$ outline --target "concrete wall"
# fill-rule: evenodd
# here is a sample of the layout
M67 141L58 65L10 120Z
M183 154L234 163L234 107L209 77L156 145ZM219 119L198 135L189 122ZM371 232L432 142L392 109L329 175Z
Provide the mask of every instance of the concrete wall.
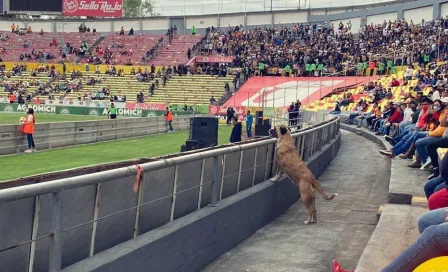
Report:
M299 197L298 188L286 177L281 183L274 184L268 180L238 194L231 196L220 202L219 207L207 207L157 229L109 249L88 259L75 264L63 270L65 272L102 271L106 272L117 271L162 271L166 272L175 271L195 272L199 271L215 259L243 241L260 228L269 223L288 209ZM336 138L331 141L318 152L309 158L307 162L308 166L317 178L337 154L340 146L340 133Z
M405 18L411 20L415 23L423 18L427 21L448 15L447 0L419 0L415 1L397 1L363 5L330 7L302 10L298 11L297 9L268 12L250 12L244 13L200 15L196 13L185 13L194 15L177 17L173 16L167 17L163 16L139 19L116 18L112 21L100 18L96 20L89 19L85 20L43 20L23 21L16 19L3 18L0 22L0 31L9 31L12 23L26 27L30 25L36 31L43 29L47 32L57 31L62 32L78 32L78 28L81 22L92 28L94 27L100 32L118 32L122 26L127 30L132 27L137 31L149 32L159 34L165 34L168 28L175 22L185 21L187 24L178 24L178 33L190 34L193 24L199 34L205 33L205 28L213 26L225 28L241 24L249 29L277 24L285 24L313 22L335 22L352 20L352 31L356 32L364 23L374 23ZM194 6L193 9L197 11L198 7ZM185 25L185 30L180 26Z
M165 117L147 117L143 118L119 118L115 120L86 121L78 122L46 123L36 124L34 138L35 143L38 150L48 149L76 145L128 138L134 137L138 137L167 132L168 128ZM18 152L22 152L27 149L27 144L26 135L22 133L21 125L2 125L0 128L0 155L13 154ZM173 125L177 130L184 130L189 128L190 116L186 115L184 116L174 116Z
M158 252L153 257L145 256L149 260L156 257L154 271L169 271L177 265L184 265L198 267L207 263L277 216L298 198L297 189L287 183L274 186L267 183L258 187L275 173L276 164L274 159L275 139L264 138L246 142L158 158L139 164L140 168L135 165L85 175L66 178L0 190L0 231L3 235L0 241L0 266L6 271L48 271L50 248L61 246L61 264L64 268L113 248L118 245L149 233L163 226L169 227L183 225L183 218L195 213L212 212L213 218L207 217L201 226L189 225L171 233L162 228L156 235L164 239L154 239L150 249L136 252L140 256L145 252ZM333 119L300 132L294 135L297 150L309 164L310 169L318 176L338 152L339 120ZM222 214L215 214L209 203L218 203L220 209L231 203L232 207L241 213L236 213L232 210L224 210ZM216 249L199 258L205 244L211 242ZM258 191L264 192L248 202L238 200ZM55 225L61 228L61 240L55 240L51 233L55 233ZM142 263L136 263L137 267L129 271L148 270ZM141 179L135 179L139 169L143 169ZM214 228L206 230L210 225L210 220L220 229ZM37 238L43 238L31 244L25 242ZM175 255L168 253L177 249ZM23 242L22 246L12 247ZM216 231L216 237L210 235ZM111 271L124 271L120 269Z

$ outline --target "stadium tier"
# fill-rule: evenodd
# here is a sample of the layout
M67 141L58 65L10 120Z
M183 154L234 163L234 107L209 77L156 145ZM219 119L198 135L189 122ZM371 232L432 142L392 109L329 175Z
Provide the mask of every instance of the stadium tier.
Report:
M225 94L225 84L231 82L232 77L218 77L206 75L174 75L167 79L165 86L163 86L163 78L157 77L146 82L141 82L137 80L136 75L130 75L116 76L105 74L96 74L93 72L84 72L81 77L71 79L71 73L67 72L66 79L61 79L54 81L46 91L40 91L39 99L44 99L51 96L57 99L86 100L109 100L111 96L116 96L121 101L125 95L126 101L133 102L138 101L138 96L141 92L144 96L143 101L150 103L166 103L196 105L208 105L212 96L218 99ZM153 83L155 86L152 96L150 90Z

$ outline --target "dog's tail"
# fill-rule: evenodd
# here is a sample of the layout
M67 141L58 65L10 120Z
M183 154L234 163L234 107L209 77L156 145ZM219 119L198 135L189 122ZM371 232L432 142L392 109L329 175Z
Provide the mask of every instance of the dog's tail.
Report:
M312 185L321 195L325 200L330 200L334 199L334 197L338 194L334 194L329 197L326 194L322 188L316 180L317 179L313 179Z

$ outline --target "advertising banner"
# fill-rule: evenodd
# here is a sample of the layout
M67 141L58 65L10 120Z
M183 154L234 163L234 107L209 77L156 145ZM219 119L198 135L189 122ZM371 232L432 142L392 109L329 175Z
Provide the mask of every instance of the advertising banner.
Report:
M288 106L293 102L300 100L302 104L309 104L331 93L336 89L356 86L378 78L379 77L252 77L223 105L227 107L273 107L275 108Z
M63 16L79 16L102 17L123 17L123 0L62 0L63 10Z
M0 112L26 112L29 107L33 108L36 113L47 113L71 115L80 115L103 116L107 116L108 112L108 108L102 107L95 108L91 107L87 107L58 105L48 105L44 104L40 105L30 104L29 105L21 104L0 103ZM117 108L117 115L125 117L151 117L162 116L165 114L165 110L149 110L135 109ZM183 115L190 115L197 114L197 111L173 111L174 116Z
M227 116L227 109L228 107L212 105L209 105L209 114L211 114L215 116L221 120L226 120ZM233 107L235 114L241 122L242 121L244 120L245 111L245 107Z
M80 107L90 107L95 108L102 107L107 108L110 106L110 102L108 100L96 101L97 100L89 101L65 100L48 100L48 99L44 101L44 104L49 105L69 106ZM126 103L124 102L114 102L115 107L118 108L126 108Z
M125 106L126 109L146 110L165 110L167 105L168 104L160 103L141 103L127 102Z
M195 58L195 62L198 63L232 63L235 58L234 56L196 56Z

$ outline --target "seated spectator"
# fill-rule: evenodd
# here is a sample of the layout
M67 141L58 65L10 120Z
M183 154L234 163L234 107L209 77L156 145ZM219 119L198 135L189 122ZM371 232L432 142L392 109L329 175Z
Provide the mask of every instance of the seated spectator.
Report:
M54 38L53 37L51 44L50 42L50 47L53 46L57 47L58 45L58 43L56 39Z
M126 33L124 33L124 28L122 25L119 35L122 36Z
M395 87L400 86L400 82L395 78L392 78L391 87Z
M134 29L131 27L128 35L131 36L135 35L134 34Z

